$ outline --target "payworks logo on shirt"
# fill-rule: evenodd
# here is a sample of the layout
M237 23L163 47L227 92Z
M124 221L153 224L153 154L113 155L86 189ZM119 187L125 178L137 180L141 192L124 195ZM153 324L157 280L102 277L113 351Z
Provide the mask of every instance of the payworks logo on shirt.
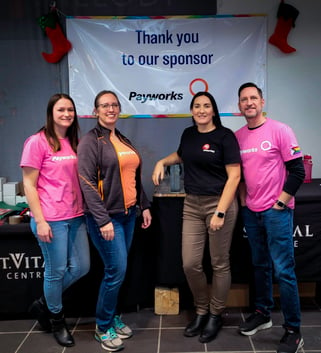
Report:
M204 144L202 147L203 152L206 152L215 153L215 150L210 149L210 145L208 144Z

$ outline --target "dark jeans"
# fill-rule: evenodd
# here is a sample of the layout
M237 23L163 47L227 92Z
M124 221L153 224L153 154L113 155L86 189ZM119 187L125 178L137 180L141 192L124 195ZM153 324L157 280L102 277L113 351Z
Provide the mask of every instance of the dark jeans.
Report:
M245 207L242 208L243 220L251 249L255 278L255 306L265 314L269 314L273 306L273 267L274 269L274 276L279 285L281 307L284 317L284 326L296 329L300 327L300 302L296 277L295 272L295 265L293 239L293 210L287 208L284 210L276 210L272 208L261 212L254 212Z

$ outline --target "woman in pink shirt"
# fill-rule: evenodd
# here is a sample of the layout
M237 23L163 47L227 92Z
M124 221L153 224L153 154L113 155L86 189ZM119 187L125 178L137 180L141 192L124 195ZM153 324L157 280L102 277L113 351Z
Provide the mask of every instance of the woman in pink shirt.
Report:
M22 166L24 189L31 212L31 219L30 226L37 239L45 261L44 282L44 296L34 302L31 306L30 311L36 314L40 326L46 331L52 331L57 341L60 345L69 347L74 345L74 340L65 323L62 301L62 293L72 284L89 271L90 259L86 227L84 222L83 201L78 179L76 150L78 143L78 132L79 128L75 105L71 97L65 94L55 94L50 98L47 108L47 118L46 125L25 141L20 166Z

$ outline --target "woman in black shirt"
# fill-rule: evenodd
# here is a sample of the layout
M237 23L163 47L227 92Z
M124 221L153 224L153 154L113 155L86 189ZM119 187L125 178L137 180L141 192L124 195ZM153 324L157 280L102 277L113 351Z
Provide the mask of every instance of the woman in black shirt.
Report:
M184 186L186 193L183 212L182 247L183 267L188 283L193 295L196 312L196 316L186 327L184 333L185 337L192 337L200 334L199 341L203 343L212 341L217 335L223 324L221 313L224 311L231 281L229 253L233 232L237 217L238 207L236 192L240 179L240 154L238 144L233 132L229 129L222 126L216 102L213 96L207 92L198 92L193 98L190 105L194 125L185 129L182 135L179 147L177 151L158 161L155 166L152 177L154 184L158 186L164 175L164 167L179 163L184 163ZM204 249L208 238L213 273L212 278L211 292L209 293L207 279L202 266Z

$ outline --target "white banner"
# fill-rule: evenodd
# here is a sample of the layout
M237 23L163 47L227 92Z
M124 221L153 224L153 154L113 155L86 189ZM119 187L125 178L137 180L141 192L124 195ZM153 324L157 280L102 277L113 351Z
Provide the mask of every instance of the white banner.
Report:
M214 95L222 115L238 115L237 98L237 90L243 82L253 81L265 91L266 79L266 55L267 35L266 16L214 16L202 18L184 18L174 17L158 19L142 18L113 19L107 18L67 18L67 36L73 47L68 56L70 93L75 101L79 116L87 117L92 115L94 100L97 93L105 89L115 91L121 100L122 108L122 117L179 117L190 116L189 105L193 94L199 91L208 91Z

